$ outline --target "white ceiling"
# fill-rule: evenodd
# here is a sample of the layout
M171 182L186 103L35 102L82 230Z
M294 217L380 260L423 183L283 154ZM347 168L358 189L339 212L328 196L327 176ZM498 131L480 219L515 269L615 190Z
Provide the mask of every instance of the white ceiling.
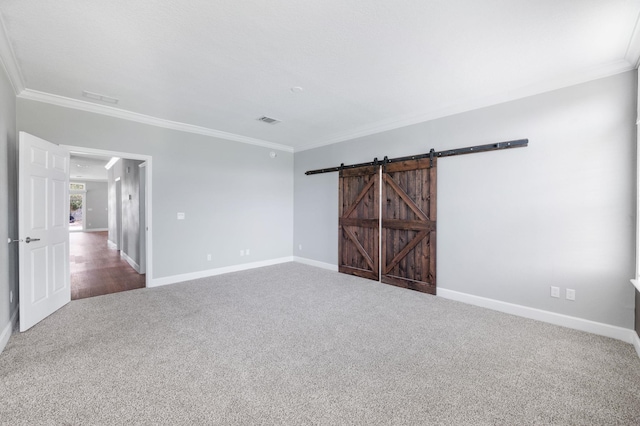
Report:
M107 181L107 169L105 169L105 165L109 162L110 157L106 157L83 154L70 154L70 176L71 180L102 181Z
M640 0L333 0L311 1L289 0L184 0L132 0L0 0L0 13L7 37L0 45L0 55L20 96L90 110L135 120L289 150L306 149L562 87L636 68L640 52L640 29L636 28L640 11ZM116 106L82 97L84 90L120 99ZM280 124L270 125L255 120L264 115L281 120ZM292 93L293 86L303 87L302 93Z

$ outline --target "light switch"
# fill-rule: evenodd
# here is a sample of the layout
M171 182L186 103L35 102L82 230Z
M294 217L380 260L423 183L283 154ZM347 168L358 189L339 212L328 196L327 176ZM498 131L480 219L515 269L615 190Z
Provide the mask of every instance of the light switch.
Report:
M180 220L184 220L185 218L185 213L183 212L178 212L177 215L177 219Z

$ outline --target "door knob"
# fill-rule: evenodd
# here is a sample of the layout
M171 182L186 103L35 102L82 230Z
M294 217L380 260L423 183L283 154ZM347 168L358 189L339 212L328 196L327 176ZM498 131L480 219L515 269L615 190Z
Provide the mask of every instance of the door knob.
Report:
M26 243L29 243L33 241L40 241L40 239L33 239L29 237L28 236L25 240Z

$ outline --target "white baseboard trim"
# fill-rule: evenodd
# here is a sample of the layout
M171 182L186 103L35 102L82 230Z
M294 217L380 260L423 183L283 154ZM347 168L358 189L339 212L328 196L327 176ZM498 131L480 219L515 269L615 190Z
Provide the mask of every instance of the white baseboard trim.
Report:
M117 249L117 244L111 241L112 240L107 240L108 247L111 249Z
M0 334L0 354L4 350L11 336L13 329L15 328L19 310L19 305L13 314L10 319L9 323L5 327Z
M506 313L553 324L608 337L620 340L634 345L634 334L637 340L637 335L634 330L570 316L510 303L446 289L437 288L437 296Z
M121 249L120 254L121 258L124 258L129 264L136 272L140 273L140 266L131 258L123 251Z
M101 232L108 231L108 228L92 228L83 230L85 232Z
M285 257L237 265L183 274L166 277L156 278L152 279L151 282L147 284L147 287L154 287L172 284L186 281L235 272L268 266L284 263L292 262L294 257L290 256L289 257Z
M295 256L294 255L293 260L293 261L301 263L308 265L317 267L330 270L333 271L338 271L338 266L336 265L331 264L306 258Z

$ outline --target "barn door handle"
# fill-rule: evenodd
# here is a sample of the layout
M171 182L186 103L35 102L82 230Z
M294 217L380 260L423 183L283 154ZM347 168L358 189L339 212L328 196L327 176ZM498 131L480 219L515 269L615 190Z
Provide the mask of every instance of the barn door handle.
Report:
M29 237L28 236L25 240L26 243L29 243L33 241L40 241L40 239L35 239L35 238L33 239Z

